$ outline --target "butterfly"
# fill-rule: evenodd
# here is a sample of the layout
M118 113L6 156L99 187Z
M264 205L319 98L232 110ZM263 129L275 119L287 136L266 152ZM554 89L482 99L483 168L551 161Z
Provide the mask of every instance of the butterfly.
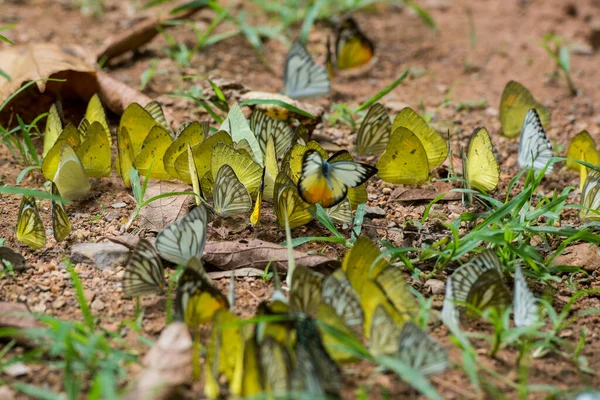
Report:
M358 360L356 356L352 351L347 349L348 345L347 339L352 338L358 340L358 336L362 331L363 327L362 324L354 329L346 324L342 316L338 315L335 310L331 305L321 302L317 308L316 318L319 322L318 326L324 347L331 358L337 363L345 363L354 362ZM357 303L358 309L362 312L360 303Z
M333 223L341 225L346 224L350 224L353 222L354 216L353 216L351 203L349 199L346 198L336 205L328 208L324 210L327 215Z
M229 304L227 298L217 289L212 284L202 266L199 256L193 256L188 262L182 274L179 279L175 299L175 319L179 321L184 321L190 329L195 330L201 325L211 321L215 313L219 310L225 310L229 309Z
M60 103L54 103L50 108L47 119L44 134L43 154L44 159L48 153L53 147L56 142L63 131L63 125L59 110L60 107L62 110Z
M547 109L535 99L529 90L519 83L515 81L508 82L503 91L499 110L502 129L504 135L510 138L518 136L521 130L521 123L530 109L534 108L538 111L542 125L547 125L550 121L550 115Z
M233 147L233 142L230 135L224 131L218 131L201 142L194 145L190 145L194 162L198 177L201 178L205 176L211 169L212 154L215 147L221 143ZM178 155L175 161L174 166L180 179L187 183L192 183L193 179L190 177L189 160L187 153L183 153ZM207 193L204 194L212 193L212 184ZM212 173L210 175L212 178Z
M289 298L289 302L291 311L302 312L311 315L315 315L321 300L321 294L324 277L322 274L312 271L305 267L301 266L296 266L293 271Z
M150 294L162 292L165 286L164 273L164 268L161 259L152 245L145 239L140 239L131 252L124 273L122 283L124 297L130 298L133 297L138 297Z
M169 132L161 125L155 125L150 131L145 138L140 149L135 158L134 165L141 175L146 175L149 171L149 177L153 179L165 180L171 178L165 169L163 157L166 152L173 143L173 140Z
M280 171L275 180L273 195L274 199L274 211L279 223L281 227L285 227L287 219L291 229L305 224L314 219L310 211L314 206L304 201L298 192L297 187L284 171Z
M459 319L458 312L454 303L455 301L453 288L452 277L448 277L446 284L445 293L441 315L441 317L443 322L453 334L455 334L460 331L459 323Z
M58 166L52 180L56 186L62 197L71 200L77 200L87 196L90 189L89 180L84 167L81 162L74 149L68 143L63 142L61 146Z
M420 329L417 325L409 321L402 326L399 336L398 359L404 364L409 366L425 376L438 374L444 371L447 367L449 363L447 352L440 344Z
M592 169L589 173L583 186L580 203L580 217L582 220L595 221L600 221L600 196L598 192L600 188L600 172Z
M495 157L492 143L488 132L486 128L476 128L471 135L468 146L467 153L463 155L463 176L468 188L474 188L485 191L490 191L496 188L499 181L500 167Z
M457 268L452 275L452 289L455 300L465 305L469 308L468 315L474 316L474 310L483 311L488 308L503 308L509 305L511 301L511 296L505 284L501 274L500 266L500 262L494 251L490 250L486 250L476 256L468 262Z
M576 135L572 140L567 151L566 157L571 160L566 160L566 165L569 169L580 172L580 190L583 190L583 185L587 177L588 167L580 164L572 160L580 160L588 162L594 165L600 165L600 154L596 148L596 144L594 140L587 131L584 130Z
M265 113L257 110L253 112L250 121L250 127L256 136L261 150L264 156L266 149L268 138L273 137L275 148L275 154L278 156L283 156L284 152L288 149L294 137L294 132L288 123L268 117Z
M267 167L263 168L263 172L261 180L254 205L253 210L250 217L250 221L253 227L259 223L261 215L261 208L264 194L265 186L265 180L266 168Z
M136 158L146 138L152 129L157 126L168 132L166 127L156 120L154 118L146 109L137 103L131 103L125 110L122 115L117 133L121 132L123 127L126 128L131 144L132 161ZM128 171L122 171L128 174Z
M62 203L52 200L52 221L53 233L54 237L57 242L61 242L68 236L72 229L72 227L64 208ZM53 183L51 183L51 193L56 196L60 196L57 186Z
M364 314L360 302L360 297L349 281L346 273L343 269L339 268L330 275L325 278L322 284L322 291L321 296L323 303L329 305L334 310L336 315L340 316L346 326L361 331L364 321Z
M446 141L433 128L432 129L422 117L409 107L406 107L398 113L393 122L392 127L392 132L395 132L398 127L405 127L415 134L421 142L427 155L429 168L434 168L442 163L446 158L448 154L448 147Z
M343 151L336 153L326 161L323 158L320 153L314 150L308 150L303 157L301 177L298 182L298 191L303 200L310 204L319 203L325 208L334 206L343 200L348 195L348 188L354 188L364 183L371 177L377 173L377 168L373 167L369 165L352 161L334 161Z
M134 159L133 154L133 145L127 128L123 126L118 129L117 134L117 154L116 165L115 165L117 173L121 178L126 187L131 187L131 180L130 171L133 167L133 163Z
M96 178L109 176L112 168L110 134L105 129L100 122L95 121L85 129L84 138L80 146L76 148L76 153L80 160L88 177L92 177Z
M295 40L292 45L290 50L287 55L284 73L284 85L282 93L292 98L296 98L322 96L330 92L331 86L329 77L326 69L314 62L303 45L299 40Z
M547 137L536 109L530 109L527 113L524 120L521 132L518 155L518 165L522 168L532 167L537 172L543 169L554 155L552 147ZM550 174L553 169L553 165L548 165L545 174Z
M527 285L520 266L515 266L514 283L513 304L514 310L514 319L516 327L526 327L536 324L539 320L537 300Z
M156 101L152 101L147 104L144 108L157 123L161 125L164 129L168 131L171 136L173 136L172 130L167 120L163 110L160 104Z
M18 213L17 222L16 237L18 241L32 248L37 249L43 248L46 242L46 236L44 226L34 198L29 196L23 196Z
M191 257L196 256L201 257L203 252L206 240L206 232L208 220L206 209L203 205L195 206L185 217L168 225L157 235L156 242L156 247L158 252L163 258L176 264L186 264Z
M166 150L162 159L165 171L173 178L186 181L190 178L184 171L184 174L180 174L175 165L179 156L187 154L187 146L194 146L202 142L208 135L208 130L209 128L207 123L201 123L197 121L192 121L194 122L185 123L181 125L176 135L176 138Z
M262 175L262 167L248 155L230 146L223 143L217 143L212 152L210 169L213 179L216 183L217 175L222 166L226 164L230 166L239 180L251 196L255 194L259 187Z
M369 348L374 356L383 355L392 355L398 352L399 346L400 328L396 321L393 319L382 305L378 305L373 311L370 333Z
M419 309L418 305L410 291L402 272L398 267L388 265L374 278L374 282L378 285L385 294L389 301L400 314L408 316L412 318L416 317Z
M219 170L216 177L213 191L214 211L219 215L226 218L248 212L252 206L252 199L245 186L240 182L231 166L225 163Z
M52 146L43 159L42 166L42 172L45 178L52 181L60 164L61 151L63 144L67 144L74 149L78 148L81 144L80 133L73 124L68 124L60 134Z
M373 57L375 49L374 44L363 33L359 28L357 23L353 18L347 17L340 25L337 29L335 47L336 61L335 66L340 70L358 67L367 64Z
M249 156L252 158L261 166L263 165L263 154L261 150L259 142L252 130L242 111L240 106L236 102L230 109L226 118L219 129L226 131L231 137L238 150L240 146L246 147L249 151Z
M373 154L378 155L384 152L391 136L392 124L384 106L379 103L374 103L369 109L361 124L357 134L356 142L358 154L363 155L369 155Z
M97 122L102 126L103 130L106 135L108 140L109 146L112 144L112 139L110 134L110 130L105 111L100 98L98 94L94 94L90 99L87 106L84 118L81 122L85 121L91 125Z
M393 132L385 150L377 162L378 176L384 181L396 184L417 184L426 182L429 177L429 164L426 151L419 138L410 130L404 127L398 127Z

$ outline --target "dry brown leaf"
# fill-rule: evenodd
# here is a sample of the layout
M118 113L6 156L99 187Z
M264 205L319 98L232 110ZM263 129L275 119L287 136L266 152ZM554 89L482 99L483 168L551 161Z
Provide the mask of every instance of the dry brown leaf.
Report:
M146 206L142 208L139 215L140 219L138 225L140 228L155 232L159 232L166 226L172 222L177 220L187 214L187 209L188 201L190 197L181 195L182 196L173 196L165 197L150 203ZM152 197L165 193L182 192L189 191L190 186L181 182L159 181L152 180L148 183L144 197L144 201Z
M36 344L18 331L25 329L37 328L44 327L30 312L27 306L21 303L7 302L0 302L0 328L12 328L16 329L15 335L11 337L21 344L29 346L33 346Z
M0 104L20 87L25 82L53 77L58 73L69 71L95 75L96 69L92 56L82 48L78 46L60 46L50 43L42 43L38 44L30 44L19 46L14 46L0 52L0 69L10 76L11 81L0 79ZM45 92L47 81L38 81L36 84L40 92Z
M20 271L25 269L25 259L22 255L7 247L2 246L0 249L0 270L4 269L3 261L7 261L11 264L14 271Z
M269 263L275 264L280 269L287 270L288 264L288 256L287 247L277 244L255 239L250 241L245 240L221 242L207 242L204 251L203 259L207 262L223 270L228 270L244 268L248 267L260 269L264 269ZM298 251L294 251L294 257L297 265L319 270L330 271L339 266L339 262L326 256L309 254Z
M396 188L390 196L388 202L406 202L427 201L431 201L444 192L429 189L409 188L403 187L401 188ZM444 201L454 201L461 200L462 196L461 193L455 192L447 192L441 200Z
M131 28L107 39L102 46L97 52L97 61L101 60L108 61L129 51L137 49L152 40L159 32L156 28L159 26L164 29L174 26L166 23L171 21L187 19L205 7L204 5L196 8L185 11L185 12L167 16L161 15L147 19L135 25Z
M184 323L176 322L167 326L163 331L153 347L149 351L144 358L143 363L145 368L137 379L134 389L124 399L134 399L157 400L170 398L179 386L191 380L192 370L192 341L187 327Z

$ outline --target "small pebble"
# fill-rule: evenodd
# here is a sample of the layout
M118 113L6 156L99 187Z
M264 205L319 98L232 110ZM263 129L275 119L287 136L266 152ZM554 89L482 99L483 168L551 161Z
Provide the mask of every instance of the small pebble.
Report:
M124 202L117 202L119 203L115 203L111 205L111 207L116 209L121 208L123 208L127 206L128 205Z

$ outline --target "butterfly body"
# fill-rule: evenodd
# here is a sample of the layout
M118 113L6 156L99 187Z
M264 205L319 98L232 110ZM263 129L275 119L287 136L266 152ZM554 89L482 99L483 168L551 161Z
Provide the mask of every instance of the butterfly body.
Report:
M353 161L333 161L339 156L341 152L335 154L327 160L324 160L320 153L315 150L308 150L303 157L301 177L298 182L298 191L303 200L311 204L319 203L325 208L331 207L336 205L344 199L348 193L348 188L352 188L360 185L366 182L369 178L377 173L377 168L371 166L367 164L358 163Z

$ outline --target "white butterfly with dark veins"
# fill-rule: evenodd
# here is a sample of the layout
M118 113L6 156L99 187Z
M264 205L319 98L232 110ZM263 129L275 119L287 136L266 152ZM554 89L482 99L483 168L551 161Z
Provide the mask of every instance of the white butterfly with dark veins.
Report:
M532 167L537 172L543 169L551 158L554 157L553 147L547 137L536 109L530 109L527 113L525 117L521 132L518 155L518 163L521 168L528 168ZM549 165L544 174L550 174L553 169L553 165Z
M528 287L523 275L521 268L517 265L515 268L514 281L513 308L514 306L514 319L516 327L525 327L533 325L539 321L538 307L536 298Z
M284 72L284 87L282 91L283 94L293 98L312 97L322 96L326 94L330 91L331 85L329 77L325 68L320 65L315 63L305 48L299 40L295 40L287 56Z

